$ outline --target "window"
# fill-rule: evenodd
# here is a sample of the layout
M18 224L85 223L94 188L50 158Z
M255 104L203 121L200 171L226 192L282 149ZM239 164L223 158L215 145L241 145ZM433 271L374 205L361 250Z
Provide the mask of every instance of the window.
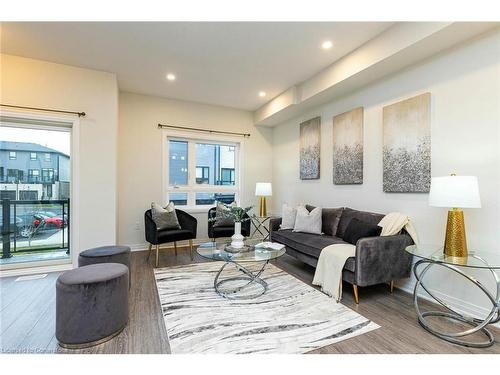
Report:
M54 169L44 169L46 168L42 169L42 182L53 182L54 180Z
M17 157L17 155L15 151L10 151L9 154L9 160L15 160Z
M209 184L209 172L210 168L205 166L197 166L196 169L196 183L199 184Z
M28 172L28 183L37 183L39 182L39 178L40 172L38 169L29 169Z
M235 172L234 168L221 168L221 184L224 185L234 185L234 172Z
M188 185L188 142L182 141L169 141L169 185Z
M20 171L16 169L7 169L7 182L10 183L19 183L19 173Z
M51 154L49 153L45 153L44 156L44 160L48 162L52 161L51 160Z
M31 152L30 155L30 160L37 160L37 153L35 152Z
M242 148L241 139L237 137L216 137L212 135L204 135L199 138L191 138L177 132L164 131L164 156L166 160L164 173L165 189L165 200L170 201L179 206L196 207L204 209L208 206L213 206L216 201L230 203L234 201L238 202L240 194L240 187L239 178L240 174L239 161Z

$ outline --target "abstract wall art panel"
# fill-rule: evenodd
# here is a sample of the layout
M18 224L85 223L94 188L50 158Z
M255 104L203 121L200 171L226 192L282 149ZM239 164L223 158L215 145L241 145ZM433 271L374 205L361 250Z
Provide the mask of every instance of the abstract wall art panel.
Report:
M320 179L320 149L321 127L321 117L316 117L300 124L300 179L303 180Z
M360 107L333 117L333 183L338 185L359 184L363 184L363 108Z
M383 192L424 193L429 192L431 176L431 140L430 117L430 93L426 93L388 106L383 108Z

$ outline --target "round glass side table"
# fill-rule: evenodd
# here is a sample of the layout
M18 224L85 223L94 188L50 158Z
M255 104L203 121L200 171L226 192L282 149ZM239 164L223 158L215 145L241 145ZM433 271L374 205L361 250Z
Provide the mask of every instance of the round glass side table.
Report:
M468 257L450 257L444 254L442 247L426 245L412 245L407 247L406 251L420 259L413 265L413 272L417 280L414 289L414 303L420 325L430 333L446 341L463 346L479 348L492 346L495 341L493 334L485 327L490 324L500 321L500 279L496 272L500 267L500 254L486 252L470 251ZM447 303L435 295L425 283L425 276L430 268L440 267L458 274L476 286L488 299L491 303L491 308L487 316L481 319L463 314L456 311ZM461 322L472 327L466 330L458 332L445 332L432 327L426 319L430 317L441 317ZM467 273L467 269L483 269L490 272L496 284L496 291L492 292L474 277ZM436 302L447 310L445 311L423 311L419 305L418 291L423 290ZM485 337L485 341L468 341L463 338L480 331Z

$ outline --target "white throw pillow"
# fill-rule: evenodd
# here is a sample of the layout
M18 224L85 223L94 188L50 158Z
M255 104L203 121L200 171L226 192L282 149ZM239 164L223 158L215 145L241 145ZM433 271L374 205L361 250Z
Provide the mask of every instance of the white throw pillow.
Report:
M297 211L297 209L288 205L287 203L284 203L282 207L282 222L280 226L280 229L294 229Z
M299 206L297 209L297 213L296 217L295 224L293 231L296 232L300 232L316 234L322 234L321 230L322 228L322 209L319 207L317 207L310 212L303 206Z

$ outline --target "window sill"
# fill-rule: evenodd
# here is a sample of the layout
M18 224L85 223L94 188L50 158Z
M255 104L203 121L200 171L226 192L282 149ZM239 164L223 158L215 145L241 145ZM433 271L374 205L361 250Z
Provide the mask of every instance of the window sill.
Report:
M198 206L194 207L190 206L175 206L177 210L178 209L179 209L188 213L192 213L196 214L199 213L208 213L208 210L211 208L215 207L217 205L213 204L215 205Z

